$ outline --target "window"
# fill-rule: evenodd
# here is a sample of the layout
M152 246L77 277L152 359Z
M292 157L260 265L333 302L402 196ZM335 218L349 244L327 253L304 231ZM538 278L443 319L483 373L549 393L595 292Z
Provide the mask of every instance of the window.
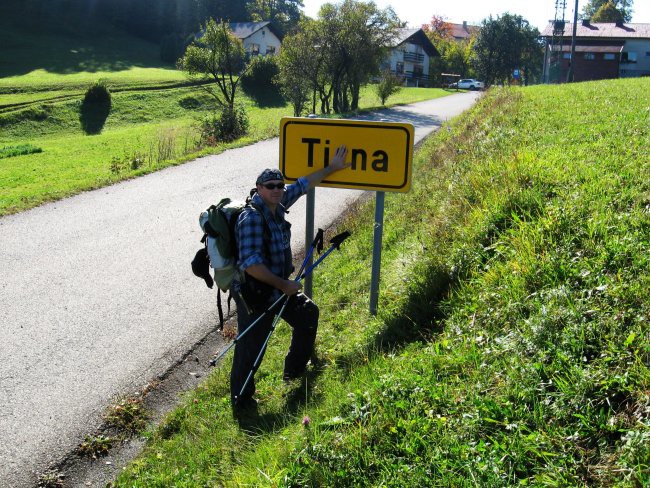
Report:
M396 72L400 74L402 74L404 71L404 63L402 62L397 62L396 65Z
M637 53L635 52L622 52L621 55L621 63L636 63L637 61Z
M276 50L275 46L267 46L266 51L266 55L274 55Z
M604 56L604 60L615 60L616 58L616 54L612 53L605 53Z
M595 54L593 53L584 53L584 59L587 60L594 60L595 58Z
M256 56L260 54L259 53L260 48L259 44L252 43L251 45L250 43L250 53L252 56Z

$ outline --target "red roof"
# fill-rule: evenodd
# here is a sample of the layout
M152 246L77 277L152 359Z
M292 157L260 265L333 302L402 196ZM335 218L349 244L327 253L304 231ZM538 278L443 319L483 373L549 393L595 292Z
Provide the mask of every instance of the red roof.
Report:
M626 23L622 24L610 23L588 23L584 22L577 25L576 37L585 38L625 38L650 39L650 23ZM550 22L542 33L542 37L553 37L553 22ZM573 24L568 22L564 26L563 37L571 37L573 30Z
M478 26L469 25L465 23L461 24L449 23L451 27L451 36L457 39L468 39L480 29Z

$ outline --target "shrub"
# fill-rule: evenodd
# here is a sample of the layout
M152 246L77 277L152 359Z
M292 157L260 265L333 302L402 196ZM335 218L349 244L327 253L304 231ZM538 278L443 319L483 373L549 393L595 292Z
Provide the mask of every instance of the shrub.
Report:
M376 86L376 92L381 101L381 104L384 105L388 97L400 91L402 87L402 79L388 70L382 71L382 73L378 83Z
M82 103L80 109L80 120L82 128L86 134L99 134L102 130L111 109L111 95L109 90L104 81L98 80L87 89Z
M179 105L183 108L189 110L194 110L199 108L202 104L198 99L193 96L188 95L179 100Z
M89 104L106 105L110 107L111 103L111 95L109 90L106 84L103 80L99 80L89 86L85 93L83 104Z
M251 61L248 70L241 76L241 85L245 93L255 99L261 96L275 95L279 95L279 90L274 81L279 72L278 64L273 56L256 56Z
M235 140L244 135L248 132L249 122L245 109L242 105L236 105L231 109L226 106L219 115L212 114L203 120L201 129L202 140L208 144L213 144L217 142L230 142Z

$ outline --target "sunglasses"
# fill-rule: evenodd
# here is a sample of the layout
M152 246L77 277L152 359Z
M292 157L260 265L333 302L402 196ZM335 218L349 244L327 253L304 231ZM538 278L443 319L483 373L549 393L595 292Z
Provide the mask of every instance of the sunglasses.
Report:
M262 184L262 186L268 190L280 189L284 189L285 187L285 183L280 183L274 184L270 183L272 184Z

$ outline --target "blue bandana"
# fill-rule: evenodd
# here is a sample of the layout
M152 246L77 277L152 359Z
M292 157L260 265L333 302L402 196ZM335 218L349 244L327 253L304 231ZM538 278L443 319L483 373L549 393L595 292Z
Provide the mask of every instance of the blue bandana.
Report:
M257 178L256 184L262 184L266 182L276 180L283 181L284 178L280 170L267 168L263 170Z

